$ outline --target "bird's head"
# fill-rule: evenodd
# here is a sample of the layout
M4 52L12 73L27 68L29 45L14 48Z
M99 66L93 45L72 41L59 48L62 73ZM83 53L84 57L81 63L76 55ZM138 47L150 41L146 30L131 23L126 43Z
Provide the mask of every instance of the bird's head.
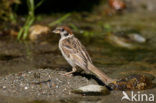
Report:
M65 26L61 26L57 27L54 31L53 29L53 33L60 34L62 38L63 37L66 37L72 35L73 35L73 34L70 28Z

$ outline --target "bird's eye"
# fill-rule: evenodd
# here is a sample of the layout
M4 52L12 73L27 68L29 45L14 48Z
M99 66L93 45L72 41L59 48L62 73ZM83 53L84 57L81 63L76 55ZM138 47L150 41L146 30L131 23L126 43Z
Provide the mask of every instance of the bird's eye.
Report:
M66 33L65 32L64 36L68 36L70 34Z
M64 30L62 27L61 31L63 32Z

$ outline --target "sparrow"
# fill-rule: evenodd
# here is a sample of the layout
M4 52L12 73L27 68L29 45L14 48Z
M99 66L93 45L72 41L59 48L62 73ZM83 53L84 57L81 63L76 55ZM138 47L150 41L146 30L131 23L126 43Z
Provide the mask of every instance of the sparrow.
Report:
M59 41L59 48L63 56L66 60L72 67L72 71L68 72L62 75L68 75L73 73L77 71L77 67L79 67L84 70L84 71L88 73L89 72L93 73L94 74L103 82L107 85L110 83L112 83L114 80L109 77L103 72L101 70L94 66L92 61L88 53L85 48L81 43L74 35L72 32L72 30L68 27L64 26L61 26L57 27L54 31L53 29L53 33L60 34L61 36L60 40Z

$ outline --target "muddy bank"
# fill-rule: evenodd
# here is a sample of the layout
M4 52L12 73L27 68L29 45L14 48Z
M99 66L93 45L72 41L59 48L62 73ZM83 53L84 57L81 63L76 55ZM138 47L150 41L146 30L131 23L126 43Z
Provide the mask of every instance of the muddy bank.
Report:
M86 77L78 76L74 76L68 77L70 76L64 76L59 73L66 73L64 72L60 72L49 69L37 69L37 70L22 72L17 73L15 74L11 74L0 78L0 91L1 95L16 97L25 97L35 99L56 98L63 98L75 95L71 93L71 91L78 88L79 87L84 86L90 84L97 84L96 81L90 78L90 80L89 81Z

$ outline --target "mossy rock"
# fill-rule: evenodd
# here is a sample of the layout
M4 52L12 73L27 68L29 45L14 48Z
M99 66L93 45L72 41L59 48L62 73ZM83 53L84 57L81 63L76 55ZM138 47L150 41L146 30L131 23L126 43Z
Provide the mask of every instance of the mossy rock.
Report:
M114 82L115 83L110 83L109 86L111 89L116 90L143 90L151 88L155 87L154 86L154 84L153 84L151 79L144 75L135 74L131 74L133 75L130 75L119 80Z

